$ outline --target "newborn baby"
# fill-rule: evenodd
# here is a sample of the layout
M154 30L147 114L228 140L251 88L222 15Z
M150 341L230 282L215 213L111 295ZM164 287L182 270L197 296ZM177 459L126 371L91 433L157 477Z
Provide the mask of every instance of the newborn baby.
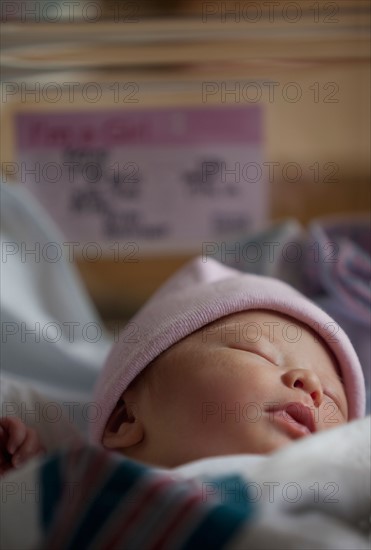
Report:
M269 453L294 440L348 422L348 408L345 390L336 361L332 354L310 329L296 322L296 327L300 328L300 339L290 342L285 336L285 325L294 330L293 319L264 310L255 310L228 316L190 335L161 354L124 392L107 424L102 440L105 447L119 451L131 458L163 466L173 467L202 457L240 453ZM256 340L257 327L262 327L262 335Z
M197 258L184 267L159 289L131 321L112 350L96 384L95 399L100 414L98 420L91 424L90 436L93 441L130 458L157 466L172 468L193 460L212 456L242 453L263 454L270 453L302 437L310 436L315 432L330 429L365 414L365 392L363 375L356 353L344 332L328 315L287 284L268 277L245 274L208 259ZM14 454L22 455L22 446ZM37 444L32 433L33 449ZM27 448L25 435L23 444Z
M242 453L264 454L270 453L295 440L336 426L363 415L365 411L365 392L363 375L356 353L344 332L328 315L287 284L271 278L241 273L210 259L197 258L188 264L163 285L133 319L121 341L114 346L96 386L95 398L102 413L98 421L91 425L91 434L94 441L133 459L159 466L172 468L193 460L211 456Z

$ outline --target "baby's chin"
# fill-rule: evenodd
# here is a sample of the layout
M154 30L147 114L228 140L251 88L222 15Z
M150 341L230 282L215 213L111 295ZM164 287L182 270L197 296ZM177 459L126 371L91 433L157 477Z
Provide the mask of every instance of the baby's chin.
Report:
M302 438L295 437L271 425L266 437L262 438L258 443L255 439L253 445L247 434L243 434L234 442L229 440L229 445L219 446L217 441L213 446L213 440L208 440L206 448L197 448L193 445L182 448L178 445L173 449L162 449L161 455L149 448L145 449L133 448L124 450L116 450L123 456L131 460L137 461L147 466L159 468L173 469L192 462L209 458L232 455L268 455L292 444Z
M149 457L148 458L144 457L138 461L148 466L159 468L173 469L195 462L211 458L220 457L242 455L252 455L257 456L273 454L275 452L293 443L292 440L283 439L275 444L272 444L260 449L252 449L247 446L244 448L239 447L235 449L231 449L227 452L221 449L220 452L216 451L212 452L202 452L189 455L185 453L183 456L171 457L165 458L167 459L154 460Z

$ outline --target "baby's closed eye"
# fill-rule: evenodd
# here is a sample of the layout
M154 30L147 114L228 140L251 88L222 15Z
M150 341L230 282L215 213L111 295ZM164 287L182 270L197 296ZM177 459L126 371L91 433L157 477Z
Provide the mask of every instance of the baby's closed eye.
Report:
M267 350L260 347L251 347L240 345L242 346L233 346L232 350L233 349L237 349L244 352L251 353L251 354L259 356L269 362L277 366L279 366L279 360L271 350Z

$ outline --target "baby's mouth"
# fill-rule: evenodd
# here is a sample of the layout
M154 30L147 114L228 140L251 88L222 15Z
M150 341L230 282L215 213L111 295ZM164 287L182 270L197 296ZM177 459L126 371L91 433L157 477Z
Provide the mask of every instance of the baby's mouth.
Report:
M314 433L316 429L312 410L309 407L298 402L293 402L286 404L273 407L268 410L270 420L277 423L296 437L302 437Z

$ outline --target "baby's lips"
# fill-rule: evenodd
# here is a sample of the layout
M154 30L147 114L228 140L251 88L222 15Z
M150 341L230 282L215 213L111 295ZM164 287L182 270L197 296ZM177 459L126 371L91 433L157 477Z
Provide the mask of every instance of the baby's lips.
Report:
M301 403L293 402L286 405L285 410L294 420L307 427L308 430L313 434L316 430L316 426L314 420L313 413L311 408Z
M311 408L299 402L290 402L285 404L272 407L267 411L274 414L278 414L286 418L291 417L293 421L298 423L302 425L307 429L309 433L314 433L316 430L313 414Z

